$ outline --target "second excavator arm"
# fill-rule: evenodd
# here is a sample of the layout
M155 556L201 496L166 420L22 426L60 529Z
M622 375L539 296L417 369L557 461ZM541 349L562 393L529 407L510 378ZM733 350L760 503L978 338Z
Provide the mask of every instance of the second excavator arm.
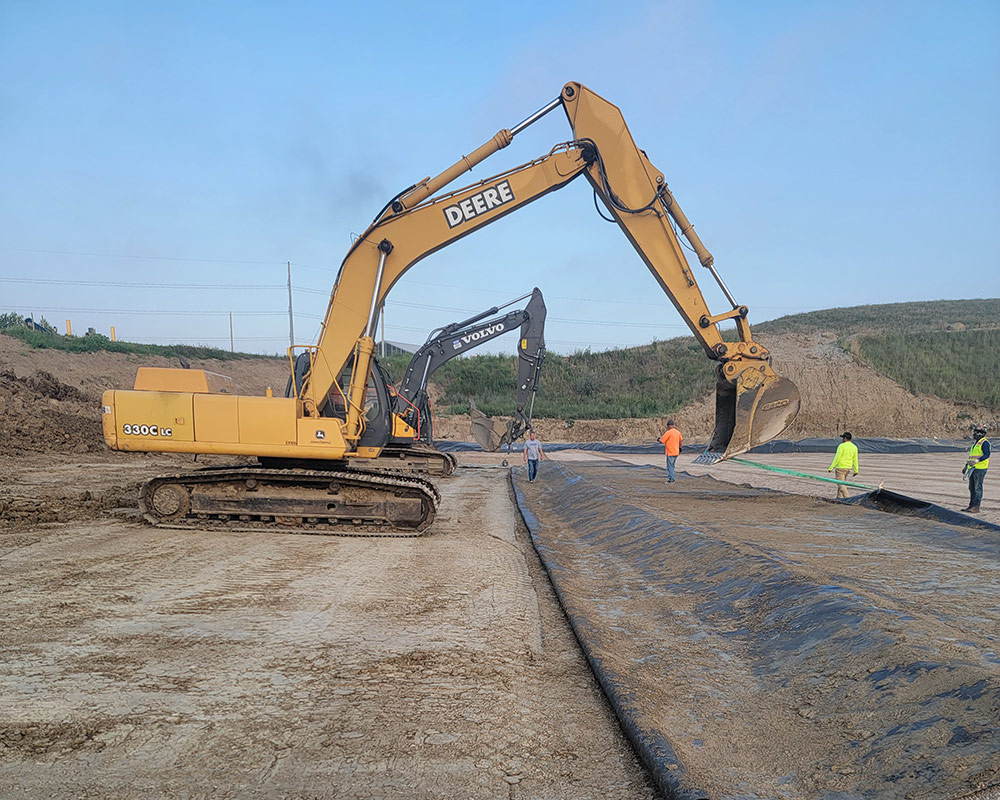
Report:
M347 406L343 429L348 446L362 435L364 397L372 362L375 326L384 298L399 278L418 260L584 175L711 359L718 361L716 426L706 455L712 460L734 456L778 435L796 416L800 403L797 387L774 374L767 349L752 339L745 306L737 303L715 270L714 262L668 188L663 175L636 145L618 108L578 83L567 83L558 98L515 127L503 131L438 176L424 179L389 202L351 249L341 267L301 398L305 416L323 414L337 377L354 354L350 383L343 390ZM440 193L456 177L508 144L518 132L560 105L565 110L576 138L534 161L459 190ZM717 280L733 308L712 315L682 251L675 225ZM718 323L734 320L739 340L725 342Z
M447 325L432 331L427 340L412 357L399 384L397 413L412 427L418 430L418 439L433 445L433 430L427 386L430 376L446 362L497 337L519 329L515 415L496 436L500 444L512 442L522 435L530 424L531 407L545 350L544 340L545 304L540 290L536 287L530 294L519 297L501 306L496 306L465 320ZM530 298L524 308L495 317L502 309L526 299Z

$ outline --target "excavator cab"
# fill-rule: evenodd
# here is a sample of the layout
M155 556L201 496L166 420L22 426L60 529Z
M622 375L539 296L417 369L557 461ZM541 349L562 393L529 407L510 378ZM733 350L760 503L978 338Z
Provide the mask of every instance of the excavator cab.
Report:
M393 426L393 415L394 401L391 376L380 362L374 360L364 398L362 417L364 421L364 430L358 442L358 447L381 448L390 437ZM353 357L347 363L342 370L338 381L331 387L327 402L320 411L322 417L334 417L342 420L346 418L347 408L345 395L340 387L349 385L353 368ZM311 351L306 351L296 356L285 390L285 397L298 396L311 368Z

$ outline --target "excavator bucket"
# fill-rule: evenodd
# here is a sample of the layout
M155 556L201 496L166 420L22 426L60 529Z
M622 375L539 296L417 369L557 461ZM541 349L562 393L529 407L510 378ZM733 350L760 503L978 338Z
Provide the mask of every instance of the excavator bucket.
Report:
M494 420L471 404L470 413L473 438L486 451L494 452L499 449L504 440L507 429L507 424L499 420Z
M716 424L708 449L695 459L694 463L709 464L737 456L776 437L790 425L797 415L801 404L799 389L792 381L778 376L767 365L745 368L734 381L725 378L720 365L716 397Z

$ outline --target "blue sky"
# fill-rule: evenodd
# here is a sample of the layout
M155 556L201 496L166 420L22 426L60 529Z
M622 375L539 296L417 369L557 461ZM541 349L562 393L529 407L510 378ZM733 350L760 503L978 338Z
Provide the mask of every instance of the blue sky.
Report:
M1000 210L1000 8L996 2L738 2L427 4L242 3L6 2L0 11L0 311L43 314L62 330L68 317L77 333L91 326L136 341L201 343L228 347L231 310L238 349L282 353L288 342L286 261L292 261L297 343L313 342L338 267L352 239L395 192L441 169L554 98L568 79L582 82L621 108L636 141L663 172L738 301L750 306L752 323L789 313L862 303L1000 296L1000 259L994 237ZM417 264L393 290L386 308L386 338L419 343L431 329L541 287L549 309L548 341L556 352L635 345L688 331L617 227L597 218L589 187L581 180ZM536 157L571 135L560 111L545 118L472 173L476 180ZM727 308L706 270L695 271L712 310ZM491 349L513 352L514 342L499 339Z

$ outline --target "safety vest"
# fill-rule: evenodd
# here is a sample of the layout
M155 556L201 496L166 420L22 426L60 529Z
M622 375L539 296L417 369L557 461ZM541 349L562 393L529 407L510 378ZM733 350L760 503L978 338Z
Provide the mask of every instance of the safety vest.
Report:
M986 437L984 437L975 443L970 450L969 459L981 457L982 453L982 443L986 441ZM977 469L988 469L990 459L987 458L972 465L972 468Z

